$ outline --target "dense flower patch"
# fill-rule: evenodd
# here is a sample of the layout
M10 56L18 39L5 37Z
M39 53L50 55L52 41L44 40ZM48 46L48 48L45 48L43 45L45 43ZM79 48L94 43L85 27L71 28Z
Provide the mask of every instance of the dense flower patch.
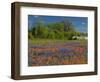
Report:
M41 66L56 65L64 65L69 64L67 65L72 64L87 64L87 42L83 42L79 41L78 42L72 41L71 42L59 43L49 44L41 45L43 44L33 45L34 44L29 45L28 52L28 65L31 66Z

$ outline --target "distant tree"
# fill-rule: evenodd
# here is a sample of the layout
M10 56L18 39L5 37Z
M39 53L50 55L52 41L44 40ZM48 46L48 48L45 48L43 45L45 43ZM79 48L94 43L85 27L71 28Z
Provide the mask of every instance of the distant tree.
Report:
M35 37L39 38L43 38L44 37L44 33L46 30L46 28L44 27L46 27L43 21L38 21L34 29L36 31L33 31L35 35Z
M74 32L64 32L64 37L69 40L72 40L72 37L75 36Z
M43 29L42 36L42 38L47 38L48 36L49 31L47 26L46 25Z
M60 32L64 30L64 23L60 22L56 22L52 23L49 23L48 26L49 30L51 30L56 31L54 30L60 31Z
M87 33L83 32L81 32L80 35L83 36L87 36Z
M74 26L72 22L67 19L64 18L62 22L64 23L64 31L69 31L67 32L71 31L69 32L75 32L76 31Z
M28 39L33 40L34 39L34 35L32 35L32 32L28 32Z
M53 37L55 37L55 39L63 39L64 37L64 32L63 34L64 30L64 23L60 22L55 22L53 23L49 23L48 26L49 31L53 31L53 35L52 33ZM51 34L50 33L50 35L51 35Z
M50 39L55 39L55 32L54 31L50 31L48 34L47 38Z

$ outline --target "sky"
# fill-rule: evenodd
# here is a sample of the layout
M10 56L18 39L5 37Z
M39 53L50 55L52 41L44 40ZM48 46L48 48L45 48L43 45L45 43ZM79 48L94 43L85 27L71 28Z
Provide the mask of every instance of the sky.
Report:
M28 27L30 28L34 25L35 25L38 20L41 20L45 22L43 23L49 24L47 23L54 22L59 22L64 20L65 19L66 19L72 22L75 27L75 29L79 32L87 32L88 26L88 18L86 17L76 17L62 16L46 16L32 15L28 15Z

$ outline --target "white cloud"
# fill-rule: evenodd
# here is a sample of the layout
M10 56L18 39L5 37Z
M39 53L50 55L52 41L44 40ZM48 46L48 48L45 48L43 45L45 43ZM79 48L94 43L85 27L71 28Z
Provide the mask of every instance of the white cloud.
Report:
M82 25L85 25L87 23L83 22L82 21Z
M37 18L40 17L36 15L33 17Z

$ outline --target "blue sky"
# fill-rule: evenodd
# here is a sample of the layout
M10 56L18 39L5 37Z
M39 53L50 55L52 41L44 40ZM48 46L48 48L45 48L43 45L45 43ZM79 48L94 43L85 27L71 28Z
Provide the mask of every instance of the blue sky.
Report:
M70 20L73 24L74 25L76 30L80 32L87 32L88 26L88 18L86 17L76 17L62 16L46 16L32 15L28 15L28 26L29 28L33 26L31 25L35 25L35 23L39 20L41 20L45 22L46 24L52 22L59 22L64 20L65 19Z

